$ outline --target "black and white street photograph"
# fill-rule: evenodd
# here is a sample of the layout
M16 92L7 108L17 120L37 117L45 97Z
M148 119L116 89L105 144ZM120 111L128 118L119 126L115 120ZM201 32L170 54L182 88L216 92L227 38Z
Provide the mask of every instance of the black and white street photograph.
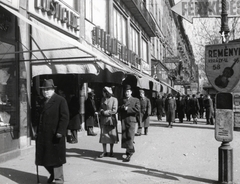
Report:
M178 184L240 184L240 0L0 0L0 184L7 184Z

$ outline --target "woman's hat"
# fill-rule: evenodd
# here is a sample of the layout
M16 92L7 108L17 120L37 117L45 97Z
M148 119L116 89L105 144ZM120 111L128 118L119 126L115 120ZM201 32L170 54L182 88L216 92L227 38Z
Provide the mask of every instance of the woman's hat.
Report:
M113 94L112 88L110 87L105 86L104 88L108 93Z
M55 86L53 80L51 79L44 79L43 86L39 87L40 88L53 88L53 89L57 87Z

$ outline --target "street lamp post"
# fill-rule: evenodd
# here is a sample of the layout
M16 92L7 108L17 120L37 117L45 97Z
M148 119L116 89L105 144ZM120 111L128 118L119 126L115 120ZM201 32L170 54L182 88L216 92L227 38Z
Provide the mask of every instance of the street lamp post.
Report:
M218 150L219 167L218 180L221 183L233 183L233 150L231 147L229 142L224 140ZM222 0L222 4L221 23L221 28L220 33L222 36L222 41L223 43L227 43L229 38L228 16L226 6L226 0Z

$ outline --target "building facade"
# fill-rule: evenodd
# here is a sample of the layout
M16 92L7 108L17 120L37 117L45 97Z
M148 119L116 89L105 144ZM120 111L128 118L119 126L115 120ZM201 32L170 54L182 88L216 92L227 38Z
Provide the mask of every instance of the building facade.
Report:
M187 82L194 74L190 72L194 62L189 40L186 36L180 19L172 13L171 8L174 4L173 1L149 0L65 0L18 0L12 1L0 0L0 104L0 162L17 156L30 147L37 121L39 102L42 97L40 87L44 78L53 79L57 88L56 92L64 96L68 101L72 95L79 97L80 105L80 113L84 118L84 102L86 98L88 88L94 89L96 94L96 104L99 104L101 97L101 91L104 86L113 86L114 95L120 99L123 95L123 87L126 83L133 87L133 95L139 97L138 90L143 88L147 96L153 101L158 93L186 93L182 88L183 84L175 85L178 78Z

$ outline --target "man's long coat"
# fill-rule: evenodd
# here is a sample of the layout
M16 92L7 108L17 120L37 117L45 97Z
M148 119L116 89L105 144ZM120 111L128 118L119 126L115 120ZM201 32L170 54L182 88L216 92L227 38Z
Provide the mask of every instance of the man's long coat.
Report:
M37 131L36 157L36 164L44 166L57 166L66 163L66 145L65 136L67 128L69 121L69 113L68 106L66 100L62 97L56 94L54 94L47 103L43 104L42 111L40 115L40 120ZM63 134L63 138L56 138L57 133Z

